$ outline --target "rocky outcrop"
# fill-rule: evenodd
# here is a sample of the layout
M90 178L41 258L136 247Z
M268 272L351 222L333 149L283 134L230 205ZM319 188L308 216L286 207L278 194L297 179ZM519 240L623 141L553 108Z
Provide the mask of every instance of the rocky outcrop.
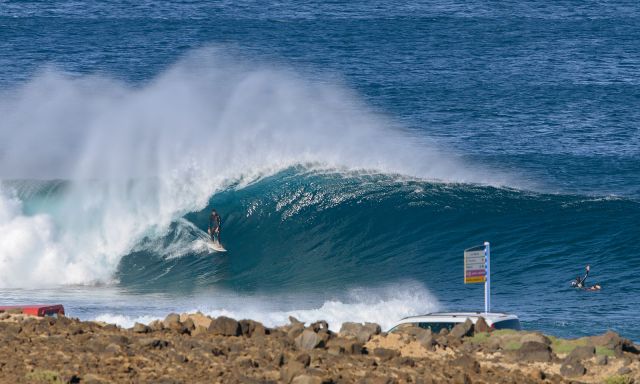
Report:
M260 323L256 321L250 320L242 320L239 322L241 330L241 334L248 337L252 337L265 336L269 331Z
M390 360L398 356L400 356L400 352L396 350L387 348L375 348L373 351L373 355L378 358L379 358L383 361Z
M213 319L210 317L198 312L191 314L187 314L185 313L180 315L180 321L184 323L190 320L193 324L193 328L202 327L208 329Z
M228 336L238 336L242 334L242 330L241 326L239 322L233 319L223 316L213 319L208 329L213 335Z
M517 361L532 362L551 362L555 357L550 347L546 344L534 341L528 341L523 343L521 347L514 351Z
M151 332L151 328L143 324L139 323L136 322L132 328L132 332L137 333L147 333Z
M594 346L578 346L567 356L567 360L575 360L580 361L590 359L596 356L596 350Z
M611 331L607 331L604 335L590 337L589 341L592 345L604 347L613 350L617 356L622 356L624 352L629 352L635 354L640 354L640 348L634 344L629 340L621 337L616 333Z
M370 323L366 323L362 324L360 323L347 322L343 323L339 333L340 336L347 337L353 337L357 339L360 343L365 343L369 341L373 335L377 335L381 333L381 328L378 324Z
M578 360L574 359L570 359L562 364L560 368L560 372L563 376L568 377L575 377L582 376L586 373L586 369L582 363Z
M466 354L462 354L462 355L452 360L451 363L452 365L463 368L467 372L480 373L480 365L477 360Z
M302 350L311 350L315 348L320 348L324 347L326 342L328 338L327 334L320 334L313 331L309 329L305 329L300 335L295 338L295 343L296 347Z
M163 322L163 326L166 328L171 329L175 329L179 327L181 327L180 316L181 315L174 313L170 313L172 314L167 315Z
M456 339L460 339L466 336L473 336L474 326L473 322L468 318L464 323L460 323L454 326L449 334L452 338Z
M475 324L474 325L474 331L477 332L489 332L492 330L490 326L486 323L486 321L483 317L479 317Z
M339 334L334 334L323 320L306 325L294 319L287 326L268 328L256 321L231 319L226 317L211 318L201 314L174 314L148 325L136 324L130 329L94 322L83 322L65 317L41 319L10 313L0 321L0 376L4 382L72 382L76 383L123 382L182 383L201 382L240 383L472 383L561 383L576 380L589 383L605 382L610 374L622 376L624 380L639 380L640 362L632 350L633 345L616 335L609 334L577 341L552 339L534 332L483 332L464 324L450 332L436 334L422 328L408 328L396 333L385 334L374 324L354 324L342 328ZM621 354L616 357L612 350L618 346ZM577 347L569 351L566 347L572 343ZM553 350L561 344L560 353Z

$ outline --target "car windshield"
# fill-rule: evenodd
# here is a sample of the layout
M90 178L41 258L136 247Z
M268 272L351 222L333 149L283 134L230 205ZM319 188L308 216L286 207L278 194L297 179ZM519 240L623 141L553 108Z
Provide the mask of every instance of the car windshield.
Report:
M505 320L494 322L491 327L497 330L502 329L506 329L521 330L521 326L519 320L517 319L508 319L510 320Z
M442 329L446 329L449 331L458 323L448 322L419 322L421 323L417 323L418 327L425 329L429 329L434 333L439 333Z

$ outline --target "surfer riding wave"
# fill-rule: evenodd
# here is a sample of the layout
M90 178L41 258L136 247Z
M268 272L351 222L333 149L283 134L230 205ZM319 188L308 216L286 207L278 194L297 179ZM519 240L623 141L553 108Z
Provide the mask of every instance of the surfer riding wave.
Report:
M209 223L208 232L213 242L220 243L221 220L219 215L214 208L210 215Z

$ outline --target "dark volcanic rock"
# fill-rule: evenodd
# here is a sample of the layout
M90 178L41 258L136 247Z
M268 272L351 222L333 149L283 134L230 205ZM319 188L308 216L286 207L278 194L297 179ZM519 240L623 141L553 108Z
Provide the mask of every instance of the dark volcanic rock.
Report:
M191 331L195 329L195 325L194 321L190 318L186 318L182 323L182 325L186 330Z
M390 360L400 355L401 354L397 351L392 349L382 348L375 348L373 352L374 356L379 358L383 361Z
M292 323L287 331L287 336L292 340L296 338L305 330L304 325L303 323L297 322L296 323Z
M251 320L240 320L241 331L242 335L249 337L262 335L263 336L267 334L267 331L263 324L259 322Z
M590 338L591 343L596 346L601 346L613 349L616 345L622 343L622 338L616 333L612 331L607 331L605 334L591 337Z
M572 360L567 362L566 362L561 365L560 370L561 375L568 377L575 377L584 375L586 372L586 368L577 360Z
M595 347L591 346L578 346L567 356L566 360L586 360L591 358L595 356L596 352Z
M208 333L208 329L202 326L197 326L191 333L192 336L196 336L203 335Z
M363 344L356 340L352 338L346 338L339 337L331 339L327 343L327 347L331 354L335 355L346 354L362 354L363 350Z
M281 368L280 373L281 378L284 383L290 383L296 375L303 373L305 369L305 365L296 360L292 360L285 365Z
M491 329L483 317L479 317L474 326L474 332L489 332L492 330Z
M416 364L415 360L409 357L405 357L399 356L394 359L392 363L399 366L403 366L414 367Z
M324 331L325 332L329 332L328 322L321 320L316 322L315 322L310 325L309 328L310 329L317 333L320 332Z
M549 346L543 343L532 341L523 343L520 349L515 352L517 360L521 361L530 362L549 362L553 360L553 355Z
M537 332L520 332L518 333L521 344L522 343L523 343L531 341L538 342L547 345L551 346L551 340L547 337L541 333Z
M451 364L463 368L465 371L477 373L480 372L480 364L473 358L468 355L464 354L464 355L458 357L451 361Z
M435 340L437 345L438 345L445 348L449 346L449 340L447 336L448 335L440 335L435 338Z
M616 333L611 331L609 331L602 335L590 337L591 343L595 346L602 346L613 350L616 356L622 356L624 351L636 354L640 352L634 345L630 340L625 339L621 337Z
M625 366L618 369L617 373L620 375L626 375L632 372L632 370L628 367Z
M473 335L474 326L472 321L468 318L464 323L460 323L454 326L451 331L449 335L453 338L460 339L465 336L469 336Z
M288 318L291 325L300 324L302 324L304 327L304 322L302 322L293 316L289 316Z
M163 322L163 327L171 329L175 329L181 326L180 320L180 316L179 315L175 313L170 313L172 314L167 315Z
M310 365L311 359L310 355L307 353L302 353L296 357L295 360L303 364L305 366L303 367L308 367Z
M157 349L161 349L165 348L169 346L169 342L168 342L164 340L151 338L146 338L138 340L139 345L143 347L153 348Z
M163 322L159 320L154 320L156 321L153 321L148 325L151 330L154 331L160 331L164 329L164 326Z
M347 336L356 338L359 342L364 343L370 340L372 336L377 335L381 333L381 328L378 324L372 323L365 323L364 325L360 323L347 322L343 323L339 333L340 336Z
M223 316L213 319L209 327L209 331L215 335L230 336L237 336L241 335L242 330L239 322L233 319Z
M151 328L143 324L136 322L132 328L132 332L137 333L146 333L151 332Z
M446 337L447 341L447 346L453 348L458 348L462 346L463 345L463 341L462 338L455 337L455 336L450 335Z
M430 329L425 329L418 327L408 327L398 331L398 333L408 335L411 339L416 341L427 350L433 350L435 345L437 344L435 336Z
M299 349L306 350L311 350L311 349L324 347L327 340L326 334L320 333L316 333L309 329L305 329L299 336L295 338L295 344Z

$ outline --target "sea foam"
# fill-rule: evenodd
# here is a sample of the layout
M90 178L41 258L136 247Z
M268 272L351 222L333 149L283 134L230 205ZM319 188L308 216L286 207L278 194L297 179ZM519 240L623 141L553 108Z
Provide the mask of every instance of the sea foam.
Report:
M354 288L331 299L315 302L309 297L280 297L276 295L267 297L255 296L224 295L216 299L205 299L193 298L198 304L184 305L173 308L179 312L193 313L199 311L213 317L225 316L237 319L251 319L259 321L267 326L272 327L288 324L290 315L308 324L320 320L327 321L331 330L338 332L343 322L374 322L380 324L383 330L387 330L398 320L403 317L431 312L440 309L439 301L422 285L411 281L405 281L378 287ZM90 315L87 319L112 323L125 327L131 327L135 322L148 323L157 319L162 319L168 314L158 309L149 313L133 315L129 313L99 313Z

